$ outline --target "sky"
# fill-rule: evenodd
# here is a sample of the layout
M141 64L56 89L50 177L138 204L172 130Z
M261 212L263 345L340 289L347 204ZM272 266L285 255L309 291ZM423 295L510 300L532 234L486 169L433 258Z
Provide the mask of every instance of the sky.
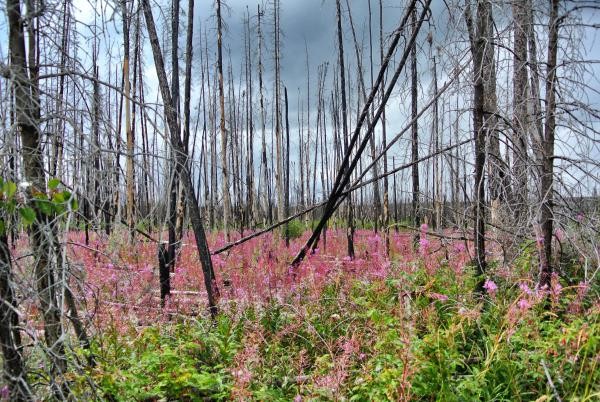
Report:
M335 11L335 0L281 0L281 81L288 89L290 100L290 119L293 133L296 129L299 102L306 103L307 51L311 84L312 127L315 119L318 66L328 62L327 95L332 88L332 77L338 64ZM446 9L450 1L432 0L432 17L423 27L418 42L418 65L420 80L419 103L423 104L430 99L432 91L431 57L435 54L441 63L438 67L438 85L442 86L454 67L469 55L461 8ZM78 55L83 66L88 65L91 57L92 29L90 25L95 21L105 30L97 33L101 41L100 75L107 74L107 66L113 65L113 71L119 68L122 50L121 17L114 1L73 0L75 16L78 21L78 31L84 35L79 44ZM225 72L230 59L236 84L242 72L244 17L249 10L253 34L255 34L257 0L228 0L223 7ZM206 31L209 41L209 56L212 67L215 62L216 38L215 8L213 0L196 0L194 53L196 58L193 75L199 78L193 82L193 104L197 104L200 84L198 58L201 44L200 37ZM387 108L388 136L397 132L406 126L409 107L408 78L402 74ZM348 0L352 10L353 21L363 54L367 92L370 86L370 72L368 68L368 0ZM263 18L265 81L265 91L269 100L273 85L272 32L274 28L270 1L260 6L267 10ZM585 100L596 107L600 105L599 85L600 69L597 64L589 64L583 79L588 85L588 89L578 89L573 98ZM578 139L562 128L557 149L568 155L578 148L589 157L600 156L598 149L599 138L593 132L591 143L580 145ZM383 29L386 46L404 11L401 2L383 0ZM147 89L146 99L156 99L158 86L150 47L147 41L144 47L145 77ZM600 60L595 29L586 29L582 36L579 49L585 59ZM159 28L159 36L170 24L170 2L151 0L154 17ZM356 66L355 55L345 1L342 0L345 50L347 65ZM375 74L378 70L379 50L379 0L372 0L372 14ZM469 108L471 89L467 88L464 96L456 97L449 92L448 103L440 106L442 112L457 107ZM510 15L509 4L496 3L494 10L498 29L506 38L506 20ZM428 153L431 128L430 116L426 115L420 122L422 154ZM183 56L187 2L183 0L181 6L180 51L180 69L185 65ZM460 122L461 139L469 137L469 117L465 112ZM391 151L399 158L407 157L408 146L406 140ZM597 23L599 12L587 10L583 15L583 22ZM499 73L499 85L511 90L510 77ZM498 55L499 63L510 63L510 54L500 48ZM253 64L257 64L257 38L253 36ZM461 85L470 86L469 77L466 73L461 80ZM350 107L356 109L356 91L352 95ZM445 120L440 127L447 131L451 120ZM47 3L59 10L61 1ZM432 47L425 39L429 33L433 36ZM4 59L7 49L0 47ZM258 90L255 85L254 92L256 102ZM356 80L355 72L350 79ZM6 31L5 22L1 28ZM402 41L399 50L403 49Z

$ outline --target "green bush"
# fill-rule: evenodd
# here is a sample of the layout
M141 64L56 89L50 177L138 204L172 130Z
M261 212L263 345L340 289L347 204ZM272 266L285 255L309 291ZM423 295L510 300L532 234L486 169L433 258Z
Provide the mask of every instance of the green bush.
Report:
M294 239L298 238L304 233L305 229L306 229L304 225L300 220L296 219L295 219L291 221L285 226L285 230L286 236L290 239Z

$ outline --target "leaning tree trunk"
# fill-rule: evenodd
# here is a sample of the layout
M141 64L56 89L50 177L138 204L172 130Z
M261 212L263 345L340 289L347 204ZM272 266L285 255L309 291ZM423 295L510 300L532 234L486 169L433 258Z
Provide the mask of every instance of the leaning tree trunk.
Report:
M292 262L292 268L296 268L305 257L308 251L317 241L322 230L327 222L339 205L338 201L342 200L345 196L344 187L348 185L352 172L358 164L362 154L368 143L385 105L391 94L408 58L409 49L413 46L426 15L429 11L430 0L426 0L422 12L393 75L389 82L388 87L374 117L356 150L356 154L345 171L341 169L338 172L332 189L323 211L321 218L310 237L299 251ZM342 166L350 161L350 153L358 142L361 129L376 94L383 80L383 76L387 69L390 59L407 24L409 16L415 6L416 1L412 1L407 7L407 11L394 35L384 61L381 66L377 79L373 87L356 123L356 127L349 144L349 150L346 154Z
M142 0L142 4L158 77L160 90L163 101L165 114L177 163L180 169L180 178L186 194L186 201L201 263L210 311L213 318L218 312L219 289L217 285L201 215L190 174L188 159L183 144L179 135L179 126L176 115L173 109L164 63L156 29L150 5L148 0Z

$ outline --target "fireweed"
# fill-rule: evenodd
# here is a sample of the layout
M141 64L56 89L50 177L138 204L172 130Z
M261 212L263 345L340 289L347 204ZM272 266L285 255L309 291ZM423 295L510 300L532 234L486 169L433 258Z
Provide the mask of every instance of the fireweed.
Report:
M598 396L600 380L598 366L600 353L597 290L585 282L569 284L559 275L552 276L552 289L536 289L533 278L522 277L523 267L517 266L512 270L491 263L483 295L473 293L478 279L469 263L473 249L470 242L432 237L422 227L420 244L415 250L413 233L390 233L390 252L387 256L383 236L362 229L355 232L355 259L346 258L346 230L328 229L326 243L321 239L318 250L291 272L288 265L309 234L291 240L289 250L282 239L269 233L212 258L222 297L219 303L222 313L214 324L207 315L202 273L194 243L186 234L171 279L172 294L161 309L155 243L139 241L134 252L125 241L93 235L86 249L81 233L69 233L69 256L76 278L72 286L86 310L81 313L91 328L93 349L100 364L77 375L72 383L78 397L124 400L156 399L213 400L313 400L317 399L394 400L427 399L459 400L528 399L550 394L541 360L545 363L559 391L566 399ZM227 243L223 233L208 235L211 250ZM24 302L25 312L34 317L35 303ZM39 326L27 321L33 334ZM97 394L88 386L94 382ZM452 238L452 231L442 233Z

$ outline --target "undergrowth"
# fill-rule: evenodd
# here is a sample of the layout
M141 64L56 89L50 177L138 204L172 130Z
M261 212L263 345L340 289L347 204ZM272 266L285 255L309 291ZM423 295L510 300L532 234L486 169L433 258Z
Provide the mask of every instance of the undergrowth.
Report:
M77 398L121 401L153 400L343 400L360 401L383 400L493 401L557 400L590 401L600 399L600 340L599 305L596 294L584 285L571 285L555 277L560 290L549 293L534 289L529 282L499 276L491 278L485 296L472 293L477 279L469 268L459 274L443 262L434 272L422 266L409 271L393 265L386 278L345 280L341 275L333 276L318 296L300 287L285 299L240 307L232 303L225 305L216 322L201 318L192 319L175 316L151 327L132 327L128 333L108 329L94 338L93 351L97 357L97 366L73 379Z

